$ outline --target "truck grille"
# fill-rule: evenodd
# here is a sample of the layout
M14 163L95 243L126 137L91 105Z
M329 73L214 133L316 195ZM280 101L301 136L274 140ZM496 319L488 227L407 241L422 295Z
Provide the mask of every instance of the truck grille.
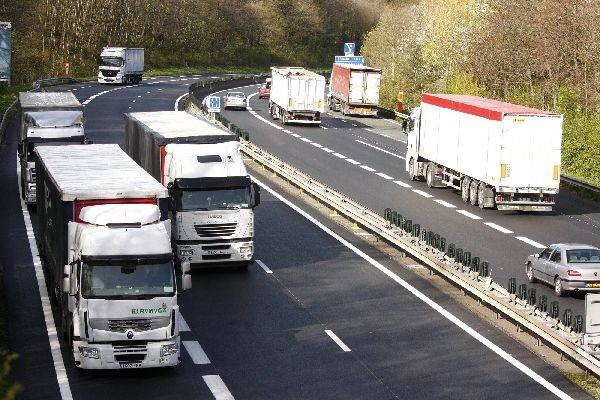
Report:
M226 223L224 224L215 224L195 225L194 227L196 231L200 237L218 237L231 236L235 231L238 223Z
M116 332L126 332L127 330L140 331L146 331L151 329L152 325L152 321L149 319L124 319L122 320L108 320L108 325L109 331Z
M119 70L114 70L100 69L101 72L104 77L114 77L117 75L118 71Z
M113 351L116 362L141 362L144 360L147 353L147 346L146 342L132 343L128 343L115 342L113 345Z

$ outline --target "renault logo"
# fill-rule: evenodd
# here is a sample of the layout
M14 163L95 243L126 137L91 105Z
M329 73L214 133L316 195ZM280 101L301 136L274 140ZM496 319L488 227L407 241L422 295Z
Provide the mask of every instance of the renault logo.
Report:
M596 272L594 272L594 276L598 276L598 273Z
M128 330L126 333L127 338L129 339L133 339L134 333L132 330Z

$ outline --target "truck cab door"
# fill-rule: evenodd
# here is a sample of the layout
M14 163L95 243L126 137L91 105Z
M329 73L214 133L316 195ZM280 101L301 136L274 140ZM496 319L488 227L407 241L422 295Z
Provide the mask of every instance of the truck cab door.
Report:
M407 133L407 151L406 156L407 170L408 172L408 164L411 158L414 159L415 166L418 158L418 153L420 130L421 111L420 107L416 107L412 110L410 118Z

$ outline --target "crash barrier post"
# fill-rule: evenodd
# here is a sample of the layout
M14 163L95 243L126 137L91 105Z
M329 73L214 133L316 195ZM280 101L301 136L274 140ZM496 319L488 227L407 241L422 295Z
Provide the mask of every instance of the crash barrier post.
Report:
M518 298L522 300L526 300L527 298L527 285L525 284L521 284L520 286L519 284L518 294Z
M555 318L555 319L559 318L559 305L558 301L552 301L550 307L550 317Z
M509 277L508 285L507 289L509 294L516 294L517 290L517 283L516 278L512 277L510 279Z
M473 257L471 261L471 268L473 272L479 273L480 265L480 258L476 256L477 257Z
M547 297L546 295L542 295L539 297L538 308L541 312L547 312Z
M565 309L563 315L562 322L564 326L571 326L573 322L573 318L572 311L571 309Z
M577 333L582 333L584 329L584 319L582 315L576 315L574 318L573 324L573 328L576 334Z
M528 293L527 298L528 304L532 306L536 304L536 289L533 287L532 287L528 289Z
M482 277L488 277L490 276L490 272L489 263L485 261L480 263L479 275Z

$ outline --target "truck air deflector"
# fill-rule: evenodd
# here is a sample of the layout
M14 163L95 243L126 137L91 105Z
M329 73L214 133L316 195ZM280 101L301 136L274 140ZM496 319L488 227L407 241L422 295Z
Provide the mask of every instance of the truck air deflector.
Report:
M229 177L215 177L193 178L179 178L174 180L174 187L180 189L216 189L221 188L244 187L249 187L251 184L251 179L247 176L233 176Z

